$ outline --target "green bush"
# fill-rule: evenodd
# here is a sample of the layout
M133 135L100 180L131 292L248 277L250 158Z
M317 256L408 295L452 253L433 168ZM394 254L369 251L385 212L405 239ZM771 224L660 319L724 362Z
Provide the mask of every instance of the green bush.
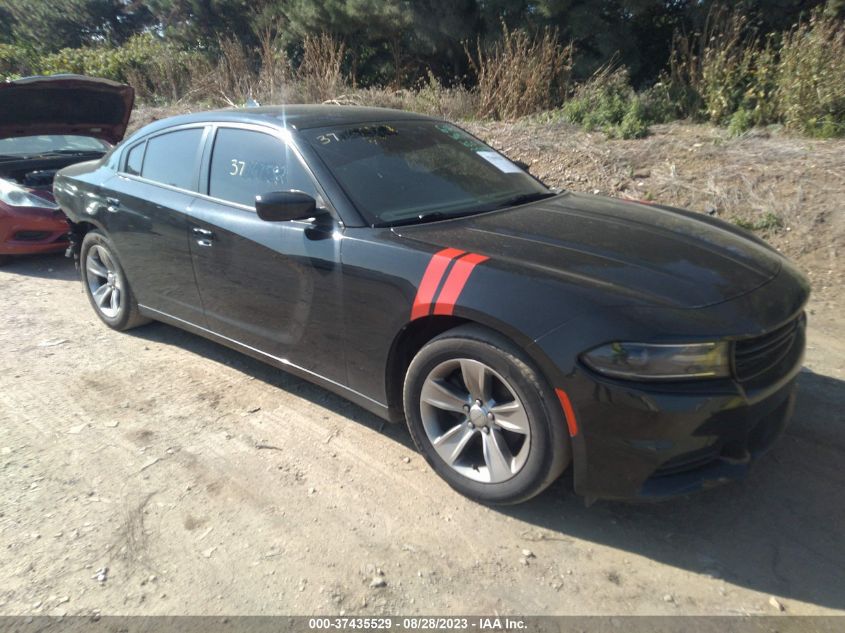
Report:
M36 56L32 51L24 47L16 45L0 43L0 80L31 74Z
M644 118L652 123L667 123L684 117L683 111L678 101L677 96L672 93L671 86L664 76L655 85L639 93L639 99L644 111Z
M650 131L646 113L646 107L638 96L630 105L619 125L611 129L611 135L617 136L623 139L632 139L643 138L649 135Z
M756 220L748 220L737 217L731 218L734 224L744 229L751 231L776 232L784 226L783 220L779 216L772 212L768 212L760 218Z
M577 88L573 96L565 102L560 111L563 117L571 122L581 125L588 131L601 130L612 138L632 139L646 137L649 132L648 108L644 99L635 93L629 82L627 70L623 68L615 70L607 67L597 72L589 81Z
M755 124L754 113L744 108L740 108L734 112L728 125L728 131L733 136L738 136L750 130Z
M122 49L104 48L66 48L41 58L39 72L43 74L76 73L121 81L126 80L124 56Z
M750 127L778 123L781 119L777 97L778 63L778 35L769 35L766 39L764 44L756 46L748 53L751 59L744 93L737 110L748 112Z
M134 36L121 47L107 47L67 48L43 57L38 65L38 71L43 74L74 73L131 83L141 99L149 101L174 101L184 96L200 73L208 71L209 65L201 54L182 50L154 35L148 33Z

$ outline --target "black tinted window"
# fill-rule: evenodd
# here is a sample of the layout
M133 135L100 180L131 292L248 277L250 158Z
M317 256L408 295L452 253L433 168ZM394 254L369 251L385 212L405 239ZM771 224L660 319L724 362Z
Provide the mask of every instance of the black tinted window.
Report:
M203 132L203 128L192 128L168 133L153 138L148 141L143 164L142 177L165 184L194 191L195 187L199 146Z
M278 191L296 189L317 197L316 190L310 177L296 156L285 143L275 137L259 132L221 128L217 133L212 154L209 184L209 196L252 207L257 195Z
M126 161L125 172L134 175L140 175L144 156L145 143L140 143L129 150Z

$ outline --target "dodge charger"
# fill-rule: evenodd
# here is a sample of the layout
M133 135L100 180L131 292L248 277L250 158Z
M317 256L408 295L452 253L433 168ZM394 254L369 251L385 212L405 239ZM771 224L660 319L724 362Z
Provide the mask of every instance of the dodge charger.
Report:
M122 331L155 320L183 328L310 380L389 420L406 421L415 445L430 465L455 490L481 502L506 505L532 498L569 469L575 492L589 498L663 498L742 478L752 461L772 445L789 420L803 355L808 282L787 259L752 234L715 218L678 209L550 189L513 161L450 122L393 110L339 106L290 106L206 112L161 120L143 128L101 159L64 168L54 182L54 197L71 220L73 248L87 296L98 317L109 327Z

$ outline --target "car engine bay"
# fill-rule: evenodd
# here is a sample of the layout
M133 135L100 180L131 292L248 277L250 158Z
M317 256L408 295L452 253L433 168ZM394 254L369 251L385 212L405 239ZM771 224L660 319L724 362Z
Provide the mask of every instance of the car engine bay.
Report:
M64 167L84 161L98 159L104 154L96 151L82 155L70 155L54 157L37 157L0 161L0 178L10 181L27 188L51 191L54 177L57 172Z

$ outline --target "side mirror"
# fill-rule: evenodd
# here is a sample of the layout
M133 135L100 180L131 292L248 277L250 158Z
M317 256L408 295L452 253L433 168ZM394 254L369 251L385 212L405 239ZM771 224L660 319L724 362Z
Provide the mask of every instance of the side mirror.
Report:
M273 222L299 220L316 216L316 199L301 191L292 190L272 192L256 196L255 207L259 218L266 221Z

